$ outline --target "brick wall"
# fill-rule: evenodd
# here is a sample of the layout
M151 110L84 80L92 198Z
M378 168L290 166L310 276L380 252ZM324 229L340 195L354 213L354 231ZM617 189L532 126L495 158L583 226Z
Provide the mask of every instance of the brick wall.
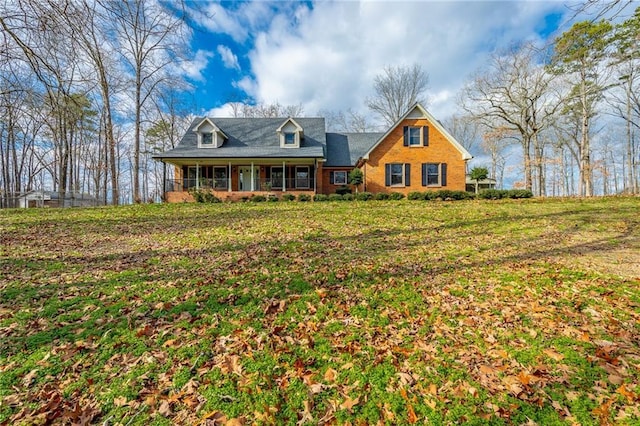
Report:
M465 190L465 162L462 158L462 154L446 138L443 134L426 119L406 119L391 132L374 150L370 155L369 159L362 168L365 178L365 190L373 193L394 191L406 194L412 191L421 191L447 189L452 190ZM447 163L447 179L446 186L422 186L422 163ZM406 163L411 164L410 171L410 186L385 186L385 166L389 163ZM418 127L429 126L429 146L403 146L404 137L403 131L404 126L413 126Z

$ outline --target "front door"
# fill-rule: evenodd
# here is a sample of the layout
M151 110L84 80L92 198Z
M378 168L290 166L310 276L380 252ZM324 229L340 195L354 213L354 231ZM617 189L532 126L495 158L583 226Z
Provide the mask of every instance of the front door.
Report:
M238 170L239 170L239 191L254 191L259 189L259 186L255 184L252 186L251 178L252 180L251 166L240 166ZM255 166L253 176L255 182L259 182L259 167Z

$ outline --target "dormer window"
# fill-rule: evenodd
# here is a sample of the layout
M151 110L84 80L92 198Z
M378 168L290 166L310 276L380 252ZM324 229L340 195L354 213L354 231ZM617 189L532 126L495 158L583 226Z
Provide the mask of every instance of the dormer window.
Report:
M295 144L295 133L294 133L289 132L284 134L284 144L290 146L296 145Z
M213 145L213 134L211 133L203 133L202 136L202 140L201 144L204 146L208 146Z
M278 135L280 142L280 148L299 148L304 137L303 128L292 118L288 118L276 131Z
M204 118L193 130L197 136L198 148L217 148L221 147L226 139L228 139L224 132L219 128L208 118Z

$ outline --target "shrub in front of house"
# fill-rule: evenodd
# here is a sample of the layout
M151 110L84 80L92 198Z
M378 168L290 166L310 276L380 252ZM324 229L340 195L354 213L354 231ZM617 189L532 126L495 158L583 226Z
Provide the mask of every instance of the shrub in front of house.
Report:
M508 198L517 199L531 198L534 196L533 195L532 191L524 189L514 189L508 191Z
M194 189L190 191L191 196L192 195L196 202L201 203L220 203L223 201L217 197L209 190Z
M491 189L486 189L479 192L478 197L482 199L487 199L494 200L501 199L506 197L508 192L507 190Z
M342 199L346 201L350 201L354 200L354 198L353 194L349 193L346 193L342 195Z
M324 194L315 194L313 197L313 201L316 202L323 202L328 200L328 196Z
M345 185L342 186L336 189L336 194L344 195L346 194L350 194L352 193L352 189L349 187Z
M342 201L344 200L343 195L335 193L336 194L329 194L328 197L328 201Z
M288 193L282 195L282 200L285 201L294 201L296 199L295 195Z
M266 197L262 195L252 195L249 200L253 202L264 202L266 201Z
M390 198L389 194L385 193L376 193L374 197L375 200L387 200Z
M409 200L425 200L426 198L425 199L426 194L422 192L417 191L413 191L408 193L407 198Z
M302 202L306 202L311 201L311 196L307 194L299 194L298 199L298 201Z
M373 194L369 192L359 192L361 193L357 193L355 197L357 201L367 201L373 199Z
M277 195L273 194L269 194L267 197L267 201L271 202L275 202L279 201Z
M393 192L389 193L389 199L392 200L402 200L405 196L405 195L399 192Z
M494 200L506 198L515 199L532 198L533 194L530 190L522 189L503 190L493 189L487 189L482 191L478 194L478 198Z

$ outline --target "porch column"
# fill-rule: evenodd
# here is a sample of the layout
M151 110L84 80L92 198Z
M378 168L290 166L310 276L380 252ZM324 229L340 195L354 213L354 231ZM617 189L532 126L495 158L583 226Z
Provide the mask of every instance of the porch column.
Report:
M283 186L282 191L285 192L286 192L286 164L284 160L283 163Z
M232 169L231 162L229 162L228 165L228 192L232 192L232 182L231 178L232 174Z
M200 164L196 163L196 190L199 190L199 165Z
M314 185L313 190L314 188L314 193L317 193L317 166L318 162L316 158L314 161Z
M254 170L254 163L252 160L251 165L251 191L255 191L255 187Z

